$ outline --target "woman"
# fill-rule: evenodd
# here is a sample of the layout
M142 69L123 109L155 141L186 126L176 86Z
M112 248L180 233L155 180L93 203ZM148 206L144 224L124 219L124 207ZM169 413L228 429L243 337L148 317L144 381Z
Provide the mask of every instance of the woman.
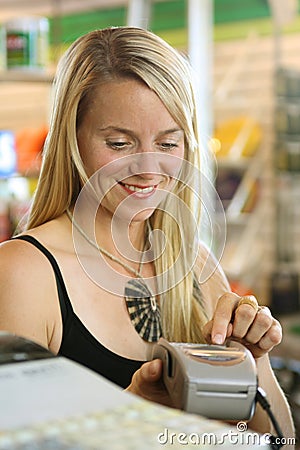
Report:
M170 341L223 343L229 335L247 344L256 359L260 383L266 391L286 435L291 437L292 423L287 404L270 367L267 353L281 341L281 327L266 307L258 308L255 299L244 299L230 292L227 280L214 259L199 242L197 234L199 219L192 211L200 211L197 185L200 156L196 113L190 68L185 58L154 34L138 28L122 27L91 32L77 40L68 50L59 64L50 129L44 151L42 167L26 230L23 235L1 245L1 259L0 328L34 340L52 351L78 361L131 391L151 400L170 404L161 380L161 360L147 361L148 348L162 335ZM266 415L258 408L250 426L259 431L266 432L271 429ZM200 280L204 268L211 274L205 281Z

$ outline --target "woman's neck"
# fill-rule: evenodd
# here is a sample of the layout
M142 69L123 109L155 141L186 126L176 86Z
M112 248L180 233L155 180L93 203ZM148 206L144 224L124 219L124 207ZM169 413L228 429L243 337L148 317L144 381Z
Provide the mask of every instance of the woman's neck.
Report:
M122 256L129 260L140 261L140 252L144 251L145 245L147 222L133 222L129 223L115 216L109 216L101 211L99 207L95 222L95 233L98 244L109 252L118 256Z

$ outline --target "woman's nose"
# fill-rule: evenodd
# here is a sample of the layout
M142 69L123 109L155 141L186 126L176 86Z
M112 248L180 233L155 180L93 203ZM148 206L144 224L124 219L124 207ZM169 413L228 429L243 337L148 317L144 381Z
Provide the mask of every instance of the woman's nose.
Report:
M132 175L142 174L145 178L147 176L151 177L154 174L161 174L160 163L159 158L157 153L150 151L144 151L139 153L132 155L132 160L130 163L130 171Z

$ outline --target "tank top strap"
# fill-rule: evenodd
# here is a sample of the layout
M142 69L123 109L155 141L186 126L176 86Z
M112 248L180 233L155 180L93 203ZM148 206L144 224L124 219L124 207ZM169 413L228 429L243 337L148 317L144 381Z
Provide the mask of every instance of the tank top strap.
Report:
M22 240L28 242L34 246L43 253L50 263L54 272L56 281L57 289L60 305L63 323L65 323L67 319L68 311L73 311L72 307L61 272L57 262L54 257L49 251L49 250L42 245L37 239L32 236L28 235L17 236L12 238L12 240L17 240L15 239Z

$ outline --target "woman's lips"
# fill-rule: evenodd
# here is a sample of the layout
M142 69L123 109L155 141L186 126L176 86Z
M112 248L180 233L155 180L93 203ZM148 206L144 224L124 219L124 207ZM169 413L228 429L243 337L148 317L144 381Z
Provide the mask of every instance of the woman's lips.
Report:
M144 197L152 194L156 189L158 185L145 186L128 184L127 183L119 182L120 186L127 192L130 194L134 194L138 196L142 196Z

